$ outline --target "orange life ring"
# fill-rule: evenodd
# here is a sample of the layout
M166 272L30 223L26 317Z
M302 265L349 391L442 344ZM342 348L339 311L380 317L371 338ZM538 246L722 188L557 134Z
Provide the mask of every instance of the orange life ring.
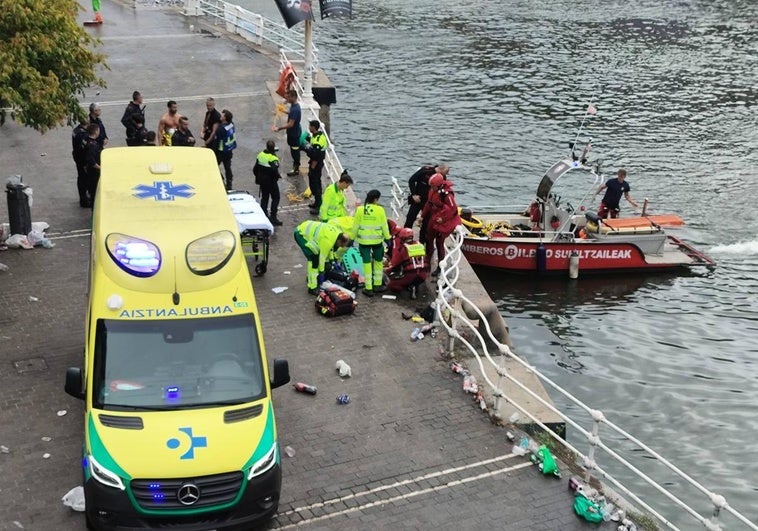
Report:
M287 63L281 72L278 85L276 91L276 93L282 97L285 97L286 93L292 86L296 78L296 74L291 64Z

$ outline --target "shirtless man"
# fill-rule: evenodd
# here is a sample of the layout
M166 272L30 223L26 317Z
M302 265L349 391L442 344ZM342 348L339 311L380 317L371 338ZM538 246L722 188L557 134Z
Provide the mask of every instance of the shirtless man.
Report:
M181 116L177 111L177 101L169 100L167 104L168 111L162 115L158 125L158 134L157 136L159 145L171 146L171 139L174 132L178 127Z

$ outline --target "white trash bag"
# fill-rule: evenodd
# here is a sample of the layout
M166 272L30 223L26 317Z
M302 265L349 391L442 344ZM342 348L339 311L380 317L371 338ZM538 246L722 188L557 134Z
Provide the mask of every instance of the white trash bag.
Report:
M69 507L73 510L79 512L85 512L85 502L84 491L82 486L77 486L65 494L62 499L63 505Z

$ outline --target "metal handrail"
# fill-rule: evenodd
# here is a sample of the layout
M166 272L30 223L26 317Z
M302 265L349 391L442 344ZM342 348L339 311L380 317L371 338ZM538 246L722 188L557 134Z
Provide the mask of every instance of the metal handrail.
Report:
M513 353L508 346L499 342L492 332L488 320L478 307L455 286L460 275L459 263L464 259L461 249L466 231L463 227L458 227L452 236L448 252L440 264L440 274L437 281L438 296L435 301L439 323L448 331L448 353L452 358L455 339L463 344L474 356L485 381L493 393L495 414L499 416L500 404L503 398L517 410L543 429L558 443L564 446L576 455L582 457L586 481L594 473L608 481L651 515L660 523L671 529L677 527L595 462L595 449L600 448L629 471L649 485L710 531L716 531L722 529L716 520L723 509L751 529L758 531L758 526L730 506L722 496L712 492L654 450L615 424L606 419L602 412L585 404ZM714 507L713 516L706 518L605 444L598 435L601 424L645 451L681 479L699 491ZM518 363L592 417L592 429L587 430L508 373L504 366L498 364L491 356L484 337L462 310L463 304L474 309L485 329L489 340L496 348L499 354L506 356ZM565 422L587 438L590 444L589 453L585 455L538 419L525 408L506 395L502 385L504 380L510 382L558 416ZM484 369L485 360L495 367L499 378L497 384L491 380ZM475 346L459 332L458 326L465 326L478 341L479 345Z
M185 0L185 13L193 14L200 14L214 19L214 25L225 24L227 31L241 36L259 46L269 46L274 49L286 52L290 58L296 58L301 62L305 60L304 35L301 30L288 28L283 24L247 10L237 5L221 0ZM313 65L314 71L318 66L318 49L314 44L313 49Z
M399 185L397 178L393 176L391 178L391 201L390 206L394 219L401 221L404 216L404 213L407 203L406 199L407 195L403 188Z

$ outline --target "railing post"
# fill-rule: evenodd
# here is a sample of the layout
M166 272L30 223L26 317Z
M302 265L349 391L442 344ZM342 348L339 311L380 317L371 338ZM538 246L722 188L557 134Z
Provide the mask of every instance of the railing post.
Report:
M202 15L202 11L200 7L200 3L199 0L184 0L184 16L198 16Z
M313 39L312 35L313 31L313 22L308 18L304 23L304 38L305 42L304 49L305 62L304 67L304 76L303 89L305 98L311 99L313 97L312 92L313 66Z
M589 483L592 472L596 468L595 453L595 449L600 441L599 436L598 437L600 423L604 420L604 416L601 411L592 409L591 412L593 423L591 434L588 438L590 445L588 455L584 462L586 470L584 479L585 483Z

